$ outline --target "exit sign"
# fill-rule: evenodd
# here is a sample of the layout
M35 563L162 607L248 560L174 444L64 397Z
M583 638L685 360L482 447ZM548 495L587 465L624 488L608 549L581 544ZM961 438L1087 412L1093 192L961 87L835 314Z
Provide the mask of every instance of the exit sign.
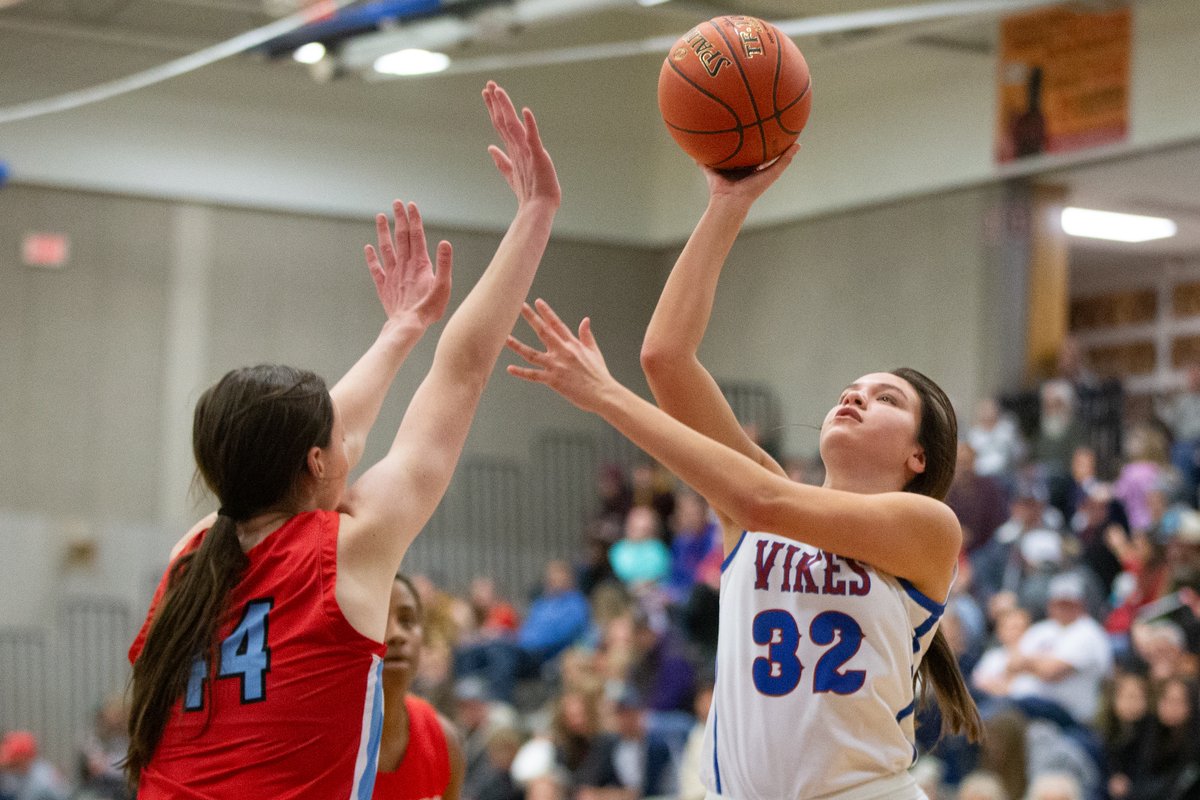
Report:
M22 243L22 256L24 264L28 266L49 269L58 269L65 265L69 255L69 239L65 234L39 232L26 234Z

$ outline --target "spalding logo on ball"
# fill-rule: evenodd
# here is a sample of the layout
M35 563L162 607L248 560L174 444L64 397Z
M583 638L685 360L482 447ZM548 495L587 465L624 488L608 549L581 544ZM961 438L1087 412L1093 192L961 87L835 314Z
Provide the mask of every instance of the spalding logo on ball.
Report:
M660 71L657 101L667 129L681 148L698 162L719 169L753 167L776 158L796 140L808 120L812 102L811 80L807 63L796 45L769 23L750 16L718 16L687 32L670 50Z

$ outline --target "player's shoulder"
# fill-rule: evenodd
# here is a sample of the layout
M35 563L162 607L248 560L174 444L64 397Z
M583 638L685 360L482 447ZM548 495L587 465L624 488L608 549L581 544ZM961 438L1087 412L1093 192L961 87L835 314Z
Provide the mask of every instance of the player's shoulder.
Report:
M172 549L170 555L170 560L173 562L195 539L199 534L212 526L217 517L216 512L212 512L204 517L193 525L184 536L179 539Z

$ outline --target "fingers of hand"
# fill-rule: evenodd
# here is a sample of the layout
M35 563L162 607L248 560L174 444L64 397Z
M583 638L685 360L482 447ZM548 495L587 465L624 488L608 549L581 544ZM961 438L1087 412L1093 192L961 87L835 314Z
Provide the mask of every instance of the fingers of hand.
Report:
M541 363L541 358L544 354L513 336L509 335L506 340L506 345L508 348L531 364L537 365Z
M513 365L508 365L506 369L509 375L531 382L544 383L542 376L545 374L542 371L530 368Z
M408 244L409 258L417 254L423 258L427 253L427 248L421 215L415 203L408 203L409 222L407 246Z
M561 339L570 339L574 338L572 331L561 319L545 300L538 298L535 302L537 310L545 320L548 330Z
M403 201L395 200L393 204L393 216L395 220L394 243L396 258L403 265L408 259L410 255L409 239L411 228L411 222L408 215L408 209Z
M373 246L368 244L364 248L365 259L371 276L377 287L381 286L384 279L384 275L377 252Z
M376 216L376 224L378 251L381 258L381 265L390 266L394 261L394 249L392 246L392 237L391 230L386 215L381 213Z
M453 254L453 248L450 242L443 240L438 245L436 254L437 260L437 278L449 281L452 268Z

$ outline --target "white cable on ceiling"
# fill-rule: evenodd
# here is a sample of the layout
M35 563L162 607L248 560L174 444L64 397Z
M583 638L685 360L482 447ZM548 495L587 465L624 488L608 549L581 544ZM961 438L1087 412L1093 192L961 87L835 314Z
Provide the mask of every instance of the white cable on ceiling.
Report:
M0 109L0 124L23 120L72 109L118 96L179 76L256 47L275 38L291 32L335 11L353 4L359 0L324 0L314 6L196 52L158 66L114 81L48 98L15 105Z
M0 108L0 124L72 109L111 98L167 80L253 48L313 21L314 11L325 13L351 5L358 0L325 0L315 8L297 13L192 54L118 80L51 98ZM797 37L901 25L949 18L991 15L1061 4L1062 0L953 0L893 9L883 9L795 19L774 23L786 36ZM663 53L676 41L677 36L660 36L637 41L618 42L476 58L457 61L439 75L493 72L515 68L564 64ZM387 79L380 75L371 75L377 79Z

